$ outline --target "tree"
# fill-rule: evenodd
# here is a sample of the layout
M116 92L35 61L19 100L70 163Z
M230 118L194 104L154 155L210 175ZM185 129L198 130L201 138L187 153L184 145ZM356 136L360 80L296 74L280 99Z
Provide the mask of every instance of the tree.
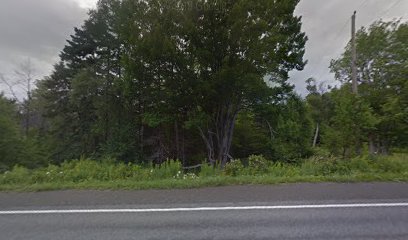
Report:
M354 153L361 154L361 143L367 141L368 135L367 133L373 129L377 122L372 110L368 104L360 97L350 92L350 85L346 84L341 89L335 89L330 93L334 104L334 111L325 129L325 133L323 136L323 142L333 154L340 154L344 157L349 157L356 154Z
M312 138L312 127L305 102L298 96L292 92L290 92L280 101L273 104L264 105L261 115L267 125L266 126L269 130L271 139L269 143L270 153L270 157L276 161L291 162L295 162L303 158L308 157L311 153L310 139Z
M289 85L277 85L272 88L274 97L272 102L256 105L249 111L244 111L239 114L236 125L232 148L232 155L238 158L246 158L254 154L262 155L274 161L289 162L296 162L301 159L307 157L311 154L310 142L312 131L311 121L305 101L293 92L293 86Z
M270 88L269 78L284 86L291 69L302 69L305 63L302 59L306 37L301 31L300 17L295 17L293 13L298 1L236 0L232 1L196 0L188 3L178 0L130 1L112 1L102 0L81 28L77 28L61 54L61 62L55 66L54 73L39 85L38 94L43 100L50 124L50 131L58 143L54 154L59 161L84 154L95 156L106 154L142 161L148 159L158 164L169 158L185 159L202 154L206 150L197 144L187 147L185 142L197 143L200 137L205 143L208 161L212 163L219 162L223 167L231 157L230 152L236 119L241 110L251 112L256 105L269 104L279 98L279 93Z
M120 131L116 128L120 125L122 109L122 96L119 90L120 81L117 81L121 74L120 58L121 51L117 27L117 10L120 1L108 1L104 0L98 2L98 8L90 11L89 16L81 28L75 28L75 32L68 41L60 55L61 59L60 63L56 64L52 74L39 83L39 88L36 95L38 99L44 106L43 114L49 120L49 131L53 138L53 155L55 160L59 162L67 159L79 157L81 155L90 155L95 154L103 149L108 149L106 145ZM110 154L113 148L109 148Z
M359 91L363 101L367 102L372 109L379 120L375 126L368 134L370 150L371 154L379 153L388 154L391 146L400 145L406 141L407 133L405 115L404 113L408 106L405 97L408 90L406 87L406 80L408 65L408 44L406 40L408 35L408 24L398 21L387 22L379 21L371 25L368 29L363 28L358 31L356 40L358 52L358 60L357 64L358 68ZM350 58L350 43L340 58L331 62L331 69L335 74L337 79L346 82L350 82L350 70L349 66Z
M312 146L316 147L321 138L320 138L322 130L324 129L329 122L330 119L333 115L333 111L334 107L330 92L326 91L323 86L324 83L320 83L318 87L316 80L312 78L310 78L306 81L307 85L307 89L309 93L306 98L306 102L309 114L311 119L314 123L316 127L315 128L315 134L313 138L313 142ZM329 85L328 89L331 90L331 88Z
M42 166L46 163L46 157L39 144L32 138L23 137L18 124L19 120L18 106L14 100L8 100L1 92L0 97L0 167L0 171L8 170L12 167L17 164L32 168Z
M268 75L273 76L277 75L286 80L289 71L295 68L302 69L304 65L302 58L304 53L305 34L300 31L301 25L299 17L295 17L293 13L298 1L284 1L280 2L262 1L198 1L193 1L193 6L206 6L199 8L185 8L184 13L189 21L184 24L186 33L183 41L185 45L183 49L187 57L193 56L189 69L194 69L194 75L198 82L197 86L194 90L194 102L197 106L195 115L201 119L201 123L198 127L208 149L208 160L212 162L219 161L222 167L231 158L230 151L235 124L239 112L270 97L267 85L263 78Z
M31 125L32 111L31 106L33 86L34 88L36 81L34 78L34 69L30 59L28 59L20 63L18 67L15 71L16 78L13 80L6 79L6 77L2 74L0 74L0 79L3 83L7 85L10 93L13 97L15 101L16 101L22 106L23 110L24 120L23 124L24 128L25 136L28 137L29 131ZM17 94L17 87L24 92L19 94Z
M295 68L301 69L304 64L302 57L304 52L305 34L300 32L300 18L294 17L293 12L297 2L273 3L266 1L193 1L189 5L181 1L162 0L148 2L123 1L124 12L130 11L131 24L127 24L122 32L124 39L124 73L127 84L126 90L134 106L135 114L139 116L139 143L144 146L145 125L159 129L174 122L177 139L179 122L185 122L185 126L198 129L207 147L208 152L207 157L210 162L219 161L223 167L230 157L230 150L236 117L240 111L269 97L268 87L264 80L265 75L278 75L287 80L287 72ZM175 140L177 150L179 141Z
M11 101L5 98L3 94L0 94L0 137L0 171L2 171L13 165L18 163L19 159L19 154L21 150L22 146L21 141L19 137L19 129L17 124L16 109L16 105Z

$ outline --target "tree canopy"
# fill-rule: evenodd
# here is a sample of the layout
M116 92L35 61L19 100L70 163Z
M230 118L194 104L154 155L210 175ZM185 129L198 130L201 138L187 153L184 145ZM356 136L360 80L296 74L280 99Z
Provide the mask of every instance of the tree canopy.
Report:
M128 163L149 164L160 164L170 159L179 159L185 168L206 162L222 168L233 159L247 159L254 154L261 155L273 161L296 163L312 155L318 147L345 158L364 153L368 147L370 154L390 154L394 148L406 148L408 144L408 24L400 21L376 22L368 28L359 29L357 35L359 95L351 94L351 44L347 45L343 54L338 59L332 60L330 68L342 85L325 88L320 79L309 78L306 82L309 93L304 97L297 95L288 80L290 71L303 69L307 61L303 59L307 37L302 30L301 18L293 14L299 0L189 0L100 0L83 25L74 29L50 75L37 82L36 90L29 91L29 98L21 104L0 95L0 171L18 164L34 167L50 163L58 164L83 157L98 159L109 158Z
M288 78L288 72L294 69L301 70L305 64L303 59L306 36L301 30L301 19L293 14L298 1L260 1L250 0L228 1L209 1L199 0L188 2L172 0L130 1L99 1L97 9L91 11L82 28L75 28L75 32L61 53L61 62L55 66L54 73L39 84L36 97L45 104L46 116L50 123L50 132L56 140L54 157L60 161L72 157L83 155L99 155L110 154L116 157L142 161L150 160L159 163L168 158L190 159L204 154L209 162L225 165L232 157L231 148L236 120L241 111L252 111L260 105L272 105L280 95L268 86L268 81L274 81L283 86ZM187 144L203 142L202 146ZM287 87L287 93L293 90Z
M370 142L372 152L379 152L388 153L390 146L401 146L406 145L408 133L408 117L407 113L408 105L407 93L408 59L408 24L403 22L397 21L386 22L378 21L373 24L368 28L363 28L358 31L356 39L358 52L357 59L360 100L366 103L371 110L376 121L372 128L366 130L365 133L368 137ZM335 74L337 79L343 82L349 82L350 78L350 45L348 45L341 58L332 61L331 68Z

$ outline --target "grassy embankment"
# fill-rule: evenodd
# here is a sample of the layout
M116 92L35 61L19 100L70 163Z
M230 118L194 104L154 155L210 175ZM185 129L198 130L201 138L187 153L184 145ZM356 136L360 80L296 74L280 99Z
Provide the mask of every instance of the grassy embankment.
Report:
M33 191L71 189L124 189L128 190L145 189L158 189L189 188L232 185L255 184L269 184L303 182L359 182L382 181L408 181L408 154L397 154L387 157L363 157L345 160L327 156L316 156L297 164L272 163L259 156L250 157L246 167L239 161L232 162L222 171L204 165L198 173L182 173L180 164L172 160L157 168L143 167L132 164L118 164L108 160L102 161L95 161L84 159L67 162L59 166L51 165L46 168L31 170L16 166L11 170L0 175L0 191Z

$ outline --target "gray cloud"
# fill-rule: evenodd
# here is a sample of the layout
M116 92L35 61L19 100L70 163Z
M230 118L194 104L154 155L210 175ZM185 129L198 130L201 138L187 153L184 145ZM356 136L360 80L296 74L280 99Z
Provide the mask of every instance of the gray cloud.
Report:
M86 10L80 7L78 3L93 2L81 0L1 0L0 5L0 72L12 78L13 72L17 65L26 59L30 58L36 70L37 77L41 77L50 73L53 64L57 62L59 53L65 45L65 41L73 31L73 27L81 25L86 16ZM309 38L306 48L306 59L310 62L304 71L291 73L291 81L296 85L296 89L301 95L305 93L305 80L310 77L314 77L321 81L333 83L334 79L328 69L330 60L339 56L350 37L350 17L354 10L358 10L357 27L368 26L374 21L381 18L390 19L397 17L408 17L408 0L302 0L296 10L296 14L303 16L303 29L307 34ZM6 88L0 85L0 90Z
M305 80L312 76L321 82L323 81L329 84L335 84L334 77L328 70L330 59L334 59L340 56L351 37L351 16L356 9L357 11L357 28L364 26L368 26L375 21L380 19L389 20L402 17L406 20L408 16L408 1L404 0L327 0L302 0L296 10L296 14L303 17L303 31L305 31L309 38L306 48L306 53L305 57L309 62L304 71L291 73L291 80L296 86L296 91L302 94L306 93L305 86Z
M58 55L65 44L66 40L73 31L73 27L81 25L86 16L87 10L79 7L74 1L60 0L1 0L0 5L0 72L6 75L10 79L16 77L12 74L19 64L29 58L33 65L37 78L49 74L53 65L58 59ZM4 86L0 86L0 88L4 89Z

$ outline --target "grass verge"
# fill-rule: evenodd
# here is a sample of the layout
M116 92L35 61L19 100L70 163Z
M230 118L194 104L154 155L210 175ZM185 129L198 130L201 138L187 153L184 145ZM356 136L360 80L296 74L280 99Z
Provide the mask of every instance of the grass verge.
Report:
M0 175L0 191L42 191L76 189L85 190L91 189L96 190L134 190L157 189L179 189L237 185L257 185L306 182L312 183L323 182L376 182L383 181L408 182L408 154L398 154L390 157L364 158L359 158L347 160L341 160L327 156L323 157L314 157L298 164L273 163L264 159L260 156L253 156L249 158L249 163L246 167L239 161L233 162L226 167L225 171L220 171L211 167L204 166L199 173L181 173L181 164L176 161L171 161L159 167L153 168L145 168L131 164L117 164L108 161L100 162L85 160L71 161L58 166L51 165L46 168L31 170L17 166L12 170Z

